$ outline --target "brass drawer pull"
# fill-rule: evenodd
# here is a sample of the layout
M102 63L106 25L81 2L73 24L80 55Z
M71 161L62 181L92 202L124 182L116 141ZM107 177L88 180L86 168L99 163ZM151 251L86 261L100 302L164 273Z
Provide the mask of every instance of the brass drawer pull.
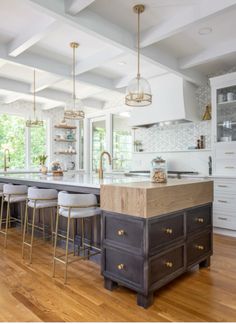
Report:
M167 268L172 268L173 267L173 263L171 261L167 261L165 264Z
M197 250L203 251L204 250L204 246L202 245L196 245Z
M228 186L226 185L218 185L218 187L223 188L228 188Z
M174 231L170 228L166 228L168 229L165 229L165 233L168 234L172 234L173 232Z
M233 166L225 166L225 169L235 169L235 167Z
M223 220L226 221L228 219L223 217L218 217L219 220Z
M235 152L225 152L225 154L231 155L235 154Z
M227 203L227 201L225 200L218 200L218 202L223 203Z
M125 233L126 232L122 229L121 229L117 231L118 236L123 236Z
M204 218L202 218L200 217L195 220L199 223L204 223Z
M117 266L118 270L124 270L125 269L125 265L123 264L118 264Z

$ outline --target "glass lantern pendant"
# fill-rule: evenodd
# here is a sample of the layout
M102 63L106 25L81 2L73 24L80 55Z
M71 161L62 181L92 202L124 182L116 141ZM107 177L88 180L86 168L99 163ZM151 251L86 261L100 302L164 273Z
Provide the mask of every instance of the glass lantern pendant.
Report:
M31 119L26 120L26 127L43 127L44 123L42 120L38 119L38 117L36 115L36 99L35 82L36 84L35 80L36 72L34 68L33 81L33 119L29 118Z
M72 75L73 87L73 91L71 99L66 102L64 113L64 118L67 119L78 119L76 120L82 119L85 117L84 110L83 112L84 107L83 102L79 99L76 97L75 84L75 67L76 63L75 56L75 51L79 46L79 44L75 42L70 43L70 45L73 51L73 68Z
M145 8L144 5L136 5L133 9L136 14L137 12L138 16L138 35L137 39L138 57L137 76L129 82L129 83L126 90L125 103L126 105L136 107L141 107L150 105L152 103L152 99L151 88L149 82L145 79L141 77L140 70L140 14L144 12Z

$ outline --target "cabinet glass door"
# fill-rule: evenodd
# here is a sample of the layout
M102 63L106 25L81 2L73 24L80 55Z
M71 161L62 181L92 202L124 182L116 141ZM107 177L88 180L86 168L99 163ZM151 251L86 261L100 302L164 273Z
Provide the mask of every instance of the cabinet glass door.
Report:
M236 141L236 86L229 87L223 88L217 90L217 120L216 118L217 126L217 142L229 142Z

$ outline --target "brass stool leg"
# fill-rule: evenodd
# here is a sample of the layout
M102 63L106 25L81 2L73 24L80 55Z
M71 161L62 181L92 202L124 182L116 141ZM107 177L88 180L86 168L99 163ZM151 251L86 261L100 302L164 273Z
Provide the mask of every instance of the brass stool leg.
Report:
M56 251L57 243L58 231L59 215L59 207L57 207L56 222L55 234L54 241L54 248L53 263L53 272L52 276L55 277L55 265Z
M4 196L2 196L1 205L0 220L0 231L2 228L3 213L4 201Z
M20 211L21 225L21 231L23 231L23 209L22 202L20 202Z
M75 222L75 217L73 220L72 229L73 241L73 245L74 257L75 255L75 227L76 223Z
M67 224L67 230L66 243L66 247L65 262L65 269L64 280L64 284L66 284L67 280L67 275L68 259L68 247L69 241L70 225L70 213L71 209L69 207L69 212Z
M53 242L54 229L53 214L54 208L52 208L54 207L50 208L50 216L51 230L51 236L52 246L53 244L54 240Z
M26 231L27 228L27 234L28 232L28 206L26 201L25 214L24 225L23 232L23 236L22 251L22 258L24 258L24 249L25 243L24 245L25 241Z
M81 243L83 254L84 258L85 256L84 241L84 220L85 219L81 218Z
M43 230L43 241L45 241L45 211L42 207L41 212L42 216Z
M7 204L7 209L6 224L5 233L4 244L4 248L8 247L7 246L7 236L9 223L10 213L10 194L9 197Z
M35 200L33 211L32 227L31 232L31 236L30 251L30 265L32 262L32 251L33 247L34 233L35 222L36 206L36 202Z

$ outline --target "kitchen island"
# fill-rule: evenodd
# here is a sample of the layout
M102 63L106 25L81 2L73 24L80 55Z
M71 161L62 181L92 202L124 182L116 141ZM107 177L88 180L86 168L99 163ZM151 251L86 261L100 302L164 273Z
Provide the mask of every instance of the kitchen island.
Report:
M212 253L212 216L213 182L209 180L187 179L169 179L167 184L151 184L146 177L128 177L117 175L106 176L102 181L95 175L73 173L60 177L45 176L37 174L10 174L0 175L0 182L4 182L64 190L72 192L93 193L100 197L100 203L102 211L102 222L101 229L98 218L87 233L94 232L92 240L99 244L101 236L102 250L102 272L105 282L105 288L112 290L119 284L132 289L137 292L137 304L146 308L152 304L154 292L196 265L206 267L210 265L210 257ZM59 224L63 231L65 223ZM80 234L78 229L77 233L78 243Z

